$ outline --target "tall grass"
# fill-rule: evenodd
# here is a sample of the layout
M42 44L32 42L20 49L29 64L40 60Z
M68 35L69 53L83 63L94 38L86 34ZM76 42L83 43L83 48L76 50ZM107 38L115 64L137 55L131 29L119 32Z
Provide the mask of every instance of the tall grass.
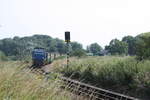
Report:
M146 61L139 62L133 57L111 57L107 56L109 57L92 57L77 59L72 62L70 62L70 64L69 68L65 67L60 71L66 76L83 81L83 82L87 83L100 87L110 89L114 91L115 91L137 97L148 98L150 99L150 61L148 60L144 60Z
M11 61L13 62L0 62L0 100L71 100L70 94L64 91L59 88L59 83L58 85L57 79L51 80L48 81L50 82L46 82L42 76L41 75L37 75L30 72L30 70L24 69L23 71L23 68L29 65L21 62L17 62Z

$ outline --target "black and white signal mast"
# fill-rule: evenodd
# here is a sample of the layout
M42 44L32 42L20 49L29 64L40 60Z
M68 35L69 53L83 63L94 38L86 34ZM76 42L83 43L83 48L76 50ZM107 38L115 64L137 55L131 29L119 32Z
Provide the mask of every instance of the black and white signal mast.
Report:
M65 41L67 45L67 67L69 67L69 49L70 37L70 33L71 32L67 31L65 33Z

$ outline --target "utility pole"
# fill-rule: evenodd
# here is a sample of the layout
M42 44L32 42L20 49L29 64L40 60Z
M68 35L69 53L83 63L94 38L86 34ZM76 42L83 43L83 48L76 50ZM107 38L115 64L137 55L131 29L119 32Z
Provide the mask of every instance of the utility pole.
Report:
M65 33L65 41L67 45L67 69L69 66L69 52L70 54L69 49L70 37L70 33L71 32L67 31Z

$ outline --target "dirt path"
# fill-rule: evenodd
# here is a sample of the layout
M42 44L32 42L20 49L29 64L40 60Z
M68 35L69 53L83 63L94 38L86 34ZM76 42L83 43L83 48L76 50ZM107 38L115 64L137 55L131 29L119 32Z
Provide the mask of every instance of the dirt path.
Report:
M53 69L59 68L60 66L60 68L64 66L65 64L66 66L66 60L65 59L63 60L57 60L53 62L50 64L43 66L44 67L40 68L46 72L51 72L55 70Z
M53 69L53 65L51 64L47 64L49 65L46 65L41 68L44 72L48 73L52 71Z

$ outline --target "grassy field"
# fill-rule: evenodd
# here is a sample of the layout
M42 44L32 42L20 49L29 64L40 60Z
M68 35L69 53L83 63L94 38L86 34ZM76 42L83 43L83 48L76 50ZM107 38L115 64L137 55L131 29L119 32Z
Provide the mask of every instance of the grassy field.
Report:
M29 65L27 63L19 62L13 62L8 61L10 62L0 62L0 100L72 100L72 98L70 95L70 93L66 92L65 91L60 89L58 84L57 79L54 79L48 81L50 82L45 81L44 77L43 77L40 75L35 74L30 72L30 70L24 69L23 68ZM76 100L75 98L74 100Z
M137 97L144 98L144 100L149 100L150 96L150 62L149 60L141 61L142 62L137 61L134 57L109 57L105 56L107 57L97 57L75 58L71 58L69 68L66 67L66 59L60 59L52 63L53 67L53 71L60 72L66 76L79 80L85 83L91 84L96 86L118 92ZM60 84L58 84L58 80L57 78L53 78L48 81L48 82L40 75L35 74L26 69L22 69L25 67L29 65L29 63L20 62L13 61L9 61L5 62L0 62L0 100L84 100L66 91L59 88Z
M66 76L71 77L74 79L76 79L84 82L90 84L107 89L114 91L115 91L126 94L132 96L143 98L149 100L150 96L150 62L149 60L141 61L142 62L137 61L134 57L111 57L107 56L105 57L95 57L79 58L73 58L73 59L70 63L69 68L66 67L57 69L57 71L59 71L65 75ZM60 64L57 65L60 66Z

